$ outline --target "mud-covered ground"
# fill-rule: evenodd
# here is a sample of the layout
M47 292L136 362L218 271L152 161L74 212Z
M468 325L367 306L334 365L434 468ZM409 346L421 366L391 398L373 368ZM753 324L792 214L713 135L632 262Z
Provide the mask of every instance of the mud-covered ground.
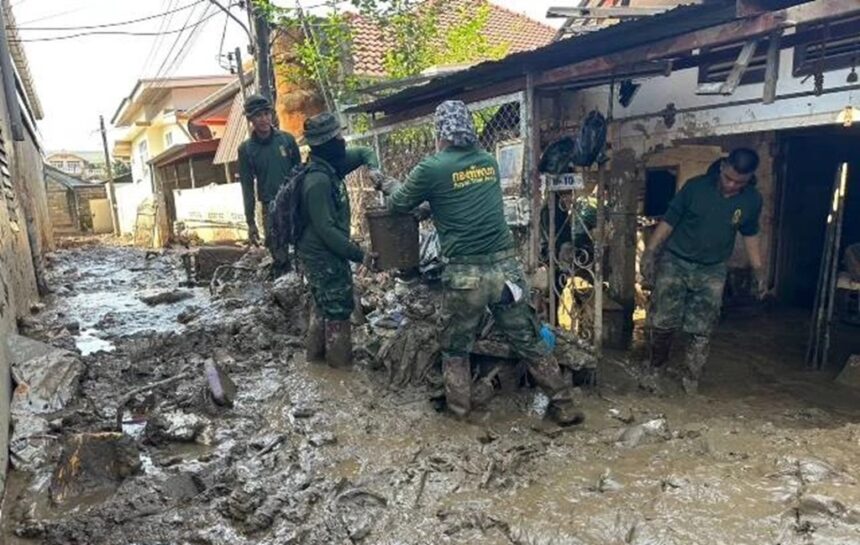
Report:
M253 280L213 298L205 288L189 288L184 300L149 306L139 296L175 290L184 277L176 254L150 255L136 249L94 246L58 251L51 263L52 284L59 291L28 325L32 335L86 352L80 394L52 423L51 463L32 473L12 470L3 509L2 543L23 544L371 544L485 543L490 544L860 544L860 411L856 393L821 375L802 371L803 327L801 316L738 317L721 327L699 398L686 398L669 378L656 394L639 389L635 367L626 355L610 355L601 363L598 388L580 395L589 420L581 427L560 430L539 419L545 399L529 388L500 396L465 423L435 411L428 386L389 387L389 376L365 356L353 371L336 371L304 362L300 339L304 321L301 295L287 294L276 301L267 283ZM51 494L64 441L76 434L114 430L117 408L130 391L185 373L186 377L132 397L122 414L125 448L140 456L140 464L110 486L76 495ZM203 366L208 359L220 364L237 385L234 407L216 406L206 394Z

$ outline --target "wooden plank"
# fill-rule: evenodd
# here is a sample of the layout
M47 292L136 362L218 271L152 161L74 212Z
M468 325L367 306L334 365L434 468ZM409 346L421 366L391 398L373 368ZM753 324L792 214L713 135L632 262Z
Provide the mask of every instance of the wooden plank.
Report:
M780 48L782 29L771 33L769 40L769 44L766 59L765 79L764 83L763 104L770 104L774 102L776 98L778 77L780 68Z
M729 95L733 94L740 82L756 50L758 41L756 40L750 40L745 43L728 76L726 81L721 88L721 94L725 95Z

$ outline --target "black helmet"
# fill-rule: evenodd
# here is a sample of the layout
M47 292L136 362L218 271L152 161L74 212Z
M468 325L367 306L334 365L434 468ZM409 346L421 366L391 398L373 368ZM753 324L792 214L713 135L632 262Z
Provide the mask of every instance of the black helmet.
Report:
M258 94L252 94L245 99L244 106L244 112L246 117L249 118L263 111L271 111L272 107L271 102L265 97Z

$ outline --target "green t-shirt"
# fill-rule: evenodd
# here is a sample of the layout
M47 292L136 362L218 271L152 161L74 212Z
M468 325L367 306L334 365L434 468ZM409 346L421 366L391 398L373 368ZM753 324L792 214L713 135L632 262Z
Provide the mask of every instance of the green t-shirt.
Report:
M753 236L759 233L759 218L762 206L762 198L755 186L748 186L735 196L725 198L719 190L719 175L704 175L689 180L672 200L663 219L674 228L667 242L667 250L686 261L707 265L725 262L732 255L738 231L744 236Z
M495 157L476 146L466 148L450 147L432 156L427 157L412 170L405 182L398 187L388 199L388 208L405 213L427 200L432 208L432 215L440 240L442 254L447 258L484 255L514 248L513 237L505 220L498 165Z
M360 263L364 256L362 249L350 239L351 208L347 188L343 179L329 163L312 154L309 161L310 169L303 180L301 213L304 230L296 248L303 259L326 259L332 256ZM346 151L345 174L353 171L363 165L373 168L378 168L378 159L371 149L363 147L354 147Z
M260 139L252 131L252 136L241 144L238 150L238 164L246 219L249 224L254 220L255 197L254 179L257 185L256 190L257 198L262 202L266 203L274 199L281 186L286 182L293 167L301 165L301 155L295 139L288 133L274 129L268 139Z

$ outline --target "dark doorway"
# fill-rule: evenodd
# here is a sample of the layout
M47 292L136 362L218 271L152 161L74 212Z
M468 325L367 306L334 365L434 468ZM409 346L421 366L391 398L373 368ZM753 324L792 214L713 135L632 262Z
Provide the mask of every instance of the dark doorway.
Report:
M677 172L673 169L648 169L646 173L646 183L644 203L644 215L648 217L662 217L667 211L670 201L674 197L677 184Z
M846 205L839 260L846 246L860 241L860 139L860 131L841 128L790 134L782 139L781 146L783 163L781 171L782 193L778 239L779 257L777 273L777 283L780 299L788 305L812 308L824 242L827 216L831 206L834 180L839 166L842 162L849 162L849 177L846 196Z

